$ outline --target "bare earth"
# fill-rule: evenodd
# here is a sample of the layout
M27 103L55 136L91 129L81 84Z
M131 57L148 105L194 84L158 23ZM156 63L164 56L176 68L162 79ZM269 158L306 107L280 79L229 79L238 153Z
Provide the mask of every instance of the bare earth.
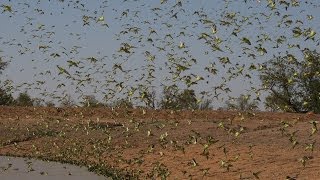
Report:
M168 110L119 109L93 108L34 108L0 107L0 155L25 156L88 166L91 171L116 178L158 179L162 178L173 179L288 179L320 179L320 135L312 121L320 121L320 115L260 112L253 113L217 111L184 111L176 112Z

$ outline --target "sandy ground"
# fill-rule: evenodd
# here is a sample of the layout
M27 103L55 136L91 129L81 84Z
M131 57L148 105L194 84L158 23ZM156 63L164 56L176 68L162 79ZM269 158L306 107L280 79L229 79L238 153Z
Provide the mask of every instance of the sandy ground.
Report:
M23 156L72 163L78 165L86 165L92 171L117 178L159 179L163 178L172 179L320 179L320 136L318 130L320 115L312 114L301 114L258 112L253 113L243 112L211 111L191 111L149 110L135 109L131 110L123 109L89 108L34 108L0 107L0 155Z

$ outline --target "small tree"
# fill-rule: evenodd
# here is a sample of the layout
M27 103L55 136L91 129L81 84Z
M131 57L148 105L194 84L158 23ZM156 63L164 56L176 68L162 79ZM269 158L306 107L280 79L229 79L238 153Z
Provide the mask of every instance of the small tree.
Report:
M176 102L177 97L176 96L178 93L178 88L175 86L166 86L168 87L164 87L163 92L163 96L160 102L159 103L160 108L163 109L176 109L178 108Z
M159 104L162 109L197 109L199 108L194 90L186 89L181 92L180 93L176 86L169 86L164 89L163 94L164 94L162 99Z
M300 102L301 104L302 102L302 110L313 111L317 113L320 113L320 53L319 53L315 51L305 50L304 52L303 50L304 56L304 60L301 64L300 79L301 84L299 90L301 90L302 91L298 93L302 95L302 98L299 98Z
M140 92L140 96L142 100L146 105L149 108L155 109L156 107L156 91L152 89L153 90L145 90Z
M269 109L273 111L278 110L288 112L298 112L313 111L319 114L320 110L320 53L306 49L302 51L304 57L302 61L298 61L293 55L289 54L282 57L280 56L270 60L264 64L265 68L260 71L260 78L264 87L269 90L270 94L266 99L265 105L267 109Z
M34 98L32 99L33 103L33 107L34 106L38 107L43 106L44 100L40 98Z
M11 94L7 93L4 89L0 88L0 105L3 105L8 106L13 104L14 103L14 99Z
M25 93L20 93L16 100L15 104L18 106L33 106L34 101L33 100L29 95L27 92L23 92Z
M68 94L62 99L61 98L61 102L60 106L63 107L71 107L75 106L75 103L71 96Z
M197 99L195 94L194 90L185 89L178 95L176 103L178 105L179 109L198 109Z
M94 95L87 95L83 97L84 101L80 103L85 107L96 107L103 106L103 104L102 104L98 101Z
M3 61L1 56L0 59L0 74L1 74L3 70L7 67L8 63Z
M14 103L14 99L11 94L7 93L7 92L4 88L0 87L0 105L12 105ZM0 59L0 74L2 74L2 71L7 67L8 63L3 61L1 56Z
M231 101L226 101L226 109L231 110L248 111L254 111L258 109L258 102L256 101L250 101L250 96L242 94L233 102Z
M270 95L266 97L265 101L265 105L266 109L272 112L277 112L282 110L286 105L281 99L277 98L275 97L277 96L270 96ZM287 109L286 111L288 111Z
M51 101L47 101L46 103L45 101L45 105L48 107L55 107L55 104Z
M129 107L129 109L133 108L133 103L128 99L124 99L126 98L122 99L121 99L114 102L111 106L111 107L120 108L124 108L128 109Z
M199 109L201 110L205 110L212 109L211 103L212 105L212 100L207 99L205 100L199 105Z

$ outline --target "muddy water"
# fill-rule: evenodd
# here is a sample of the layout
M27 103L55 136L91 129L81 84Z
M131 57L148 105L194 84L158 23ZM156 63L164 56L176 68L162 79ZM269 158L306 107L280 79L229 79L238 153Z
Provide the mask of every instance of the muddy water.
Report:
M89 172L85 167L80 167L72 165L67 164L63 164L56 162L48 162L39 160L35 160L26 158L21 158L0 156L0 180L63 180L100 180L111 179L101 176L94 174L93 172Z

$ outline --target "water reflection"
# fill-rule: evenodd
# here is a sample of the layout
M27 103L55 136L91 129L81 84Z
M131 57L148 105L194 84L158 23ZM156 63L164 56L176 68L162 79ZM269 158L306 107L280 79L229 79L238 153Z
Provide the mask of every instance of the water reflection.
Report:
M60 179L67 180L103 180L108 178L100 176L88 171L85 167L80 167L72 165L67 164L63 164L56 162L48 162L44 161L25 158L8 157L4 156L0 156L0 179L3 180L62 180Z

